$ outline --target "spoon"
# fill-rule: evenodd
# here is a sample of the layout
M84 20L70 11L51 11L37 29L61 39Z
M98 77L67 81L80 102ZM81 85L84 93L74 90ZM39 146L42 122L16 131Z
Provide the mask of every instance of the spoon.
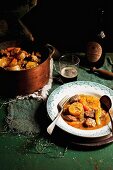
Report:
M101 69L97 69L96 67L92 67L91 66L90 71L95 73L95 72L101 75L102 76L107 78L108 79L113 79L113 72L107 70Z
M112 135L113 133L113 120L111 115L109 111L112 105L111 99L106 95L103 95L100 99L101 106L109 115L111 121L112 131Z

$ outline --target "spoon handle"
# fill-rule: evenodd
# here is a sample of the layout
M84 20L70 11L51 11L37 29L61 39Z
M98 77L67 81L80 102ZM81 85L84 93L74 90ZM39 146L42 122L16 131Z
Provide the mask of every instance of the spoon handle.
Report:
M113 73L107 70L101 69L96 69L94 66L91 70L91 71L96 72L106 77L113 78Z
M112 131L112 135L113 133L113 120L111 115L109 111L108 113L111 121Z

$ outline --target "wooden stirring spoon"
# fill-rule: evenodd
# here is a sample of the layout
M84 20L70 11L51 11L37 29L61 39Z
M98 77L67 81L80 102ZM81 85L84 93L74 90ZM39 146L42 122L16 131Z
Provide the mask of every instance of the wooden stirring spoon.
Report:
M93 67L89 69L91 70L89 71L99 73L101 75L107 78L113 79L113 73L107 70L102 69L98 69L95 67Z
M111 121L112 131L112 135L113 133L113 120L111 115L109 111L112 105L112 103L110 97L106 95L103 95L100 99L101 106L109 115Z

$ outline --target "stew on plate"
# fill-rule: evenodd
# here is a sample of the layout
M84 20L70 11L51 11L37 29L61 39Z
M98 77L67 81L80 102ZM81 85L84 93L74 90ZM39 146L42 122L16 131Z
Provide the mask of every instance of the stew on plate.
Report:
M75 95L70 98L70 99L64 106L62 114L62 118L71 126L75 127L76 128L87 130L97 129L102 127L108 124L110 120L109 116L105 110L103 109L102 108L100 102L100 98L96 96L90 95L81 94L79 95Z

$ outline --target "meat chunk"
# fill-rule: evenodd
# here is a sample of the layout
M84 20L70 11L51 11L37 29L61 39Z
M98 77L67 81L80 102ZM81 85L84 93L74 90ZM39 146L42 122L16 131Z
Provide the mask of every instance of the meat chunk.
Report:
M70 122L75 121L75 122L79 120L74 116L70 115L66 115L62 114L62 116L64 119L65 120Z
M84 126L87 127L95 127L96 125L96 121L95 120L91 118L87 118L84 122Z
M87 117L94 118L95 116L95 111L93 110L87 110L89 111L85 111L84 116Z
M79 95L76 95L72 96L69 100L70 105L71 104L78 101L80 99Z

